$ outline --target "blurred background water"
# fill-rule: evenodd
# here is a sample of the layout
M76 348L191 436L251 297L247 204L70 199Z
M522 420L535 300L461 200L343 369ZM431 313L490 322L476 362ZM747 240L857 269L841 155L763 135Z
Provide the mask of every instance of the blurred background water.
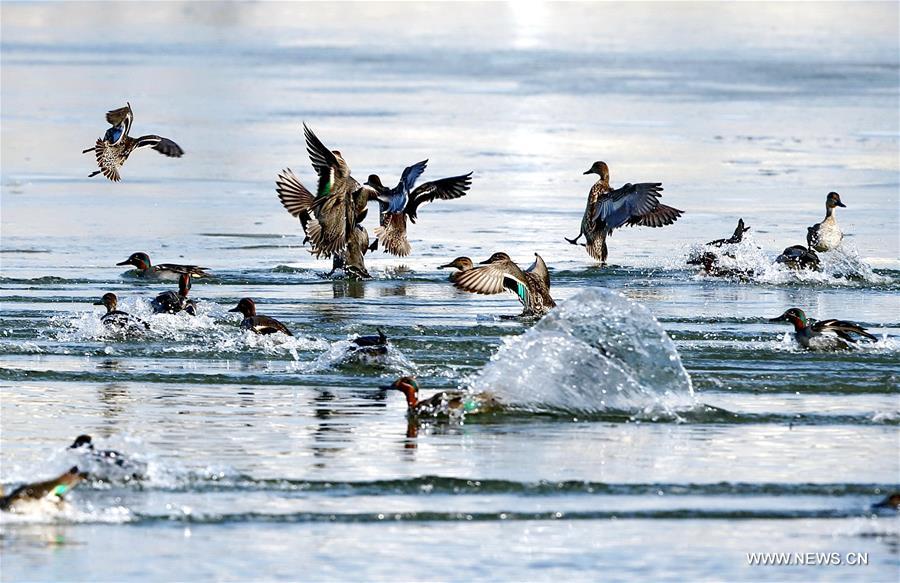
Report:
M606 578L895 580L900 566L900 530L895 516L870 517L869 505L900 482L898 452L900 319L898 5L894 3L502 3L2 3L0 146L2 210L0 337L0 478L5 487L49 476L79 461L64 448L80 432L148 463L147 481L95 480L74 490L65 516L0 518L3 579L497 579ZM601 323L603 335L661 325L673 340L695 395L677 406L579 410L570 399L561 410L409 428L401 396L375 390L400 374L415 373L425 393L483 379L508 378L519 369L510 341L531 325L497 318L520 311L514 297L456 293L437 266L461 254L480 260L500 249L526 265L538 251L551 267L554 297L563 302L586 288L611 290L643 304L652 316L623 307ZM286 166L313 183L300 127L303 120L345 156L359 179L374 171L391 183L409 163L429 158L428 179L475 171L467 197L426 207L410 232L413 254L403 260L379 253L366 256L375 280L359 283L321 279L330 266L307 253L298 222L284 211L274 193L274 176ZM825 193L840 191L844 249L828 255L826 273L801 277L773 269L748 282L717 281L684 266L691 245L729 235L740 216L749 224L761 267L823 217ZM666 229L622 229L610 239L610 268L600 269L562 237L576 235L591 179L581 174L598 158L610 163L613 183L662 181L665 202L687 213ZM155 316L151 334L125 340L104 333L91 302L113 290L131 313L148 314L148 300L172 284L136 281L114 265L137 250L157 261L209 266L216 278L194 281L202 317ZM90 178L93 157L81 154L106 128L102 114L129 101L135 110L134 134L157 133L177 140L187 153L177 161L141 150L123 167L121 184ZM793 305L815 317L859 320L882 340L849 353L811 355L795 349L783 327L765 322ZM869 551L869 567L750 568L746 552ZM294 330L295 340L242 336L229 309L244 295ZM394 340L389 356L376 364L347 358L347 339L378 327ZM566 377L587 403L606 387L589 364ZM508 389L530 398L559 396L551 375ZM569 361L541 352L562 374ZM507 343L486 373L479 371Z

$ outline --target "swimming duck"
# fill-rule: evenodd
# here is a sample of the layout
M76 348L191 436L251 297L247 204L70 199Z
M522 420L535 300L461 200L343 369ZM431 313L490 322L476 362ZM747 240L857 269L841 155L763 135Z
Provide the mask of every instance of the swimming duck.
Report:
M873 504L873 508L885 508L889 509L900 510L900 492L894 492L887 495L884 499L877 503Z
M196 315L196 302L192 299L188 299L188 294L191 287L191 273L182 273L179 278L179 288L177 292L173 291L167 291L160 294L151 302L151 306L155 314L167 313L174 314L183 311L192 316Z
M249 330L257 334L265 335L280 332L289 336L294 336L287 327L277 320L268 316L262 315L257 315L255 302L250 298L244 298L239 301L236 307L227 311L241 313L244 317L240 325L241 329L245 330Z
M736 244L742 242L744 233L750 230L750 227L746 227L742 218L740 218L734 231L731 237L727 239L719 239L706 243L707 246L711 246L720 247L725 244Z
M535 262L524 272L511 259L506 253L498 252L472 269L458 272L453 282L455 287L472 293L485 294L496 294L507 290L515 293L524 307L521 317L541 317L557 305L550 295L550 278L548 269L542 258L535 252Z
M129 459L123 454L115 450L108 450L95 449L91 435L79 435L68 448L85 459L94 462L94 467L114 466L118 474L125 472L124 478L128 480L139 480L144 478L147 469L146 464ZM105 478L108 476L97 475L97 470L92 468L91 474L96 478Z
M820 261L818 256L813 250L801 245L795 245L785 249L776 259L776 262L796 270L807 270L818 271L820 268Z
M865 328L853 322L831 319L819 321L814 321L807 318L803 310L796 308L791 308L778 317L770 319L771 322L791 322L794 326L794 336L798 343L805 348L821 349L848 348L850 344L855 344L856 340L851 334L856 334L876 342L878 338L867 332Z
M733 251L727 249L721 252L709 250L699 251L690 256L686 263L690 265L701 265L705 274L713 276L746 278L753 275L753 271L748 269L738 269L722 267L719 255L733 259L735 258ZM741 243L745 232L749 231L751 227L745 227L744 220L740 218L731 237L726 239L719 239L706 243L704 247L719 247Z
M186 273L198 278L207 277L211 276L206 270L207 268L194 265L168 264L151 265L149 255L143 252L134 252L125 260L116 264L118 266L131 265L137 268L138 275L142 277L162 280L177 281L181 275Z
M388 353L388 339L381 329L377 329L378 335L358 336L350 341L354 346L354 352L365 354L371 356L379 356Z
M150 147L166 156L177 158L185 154L181 147L172 140L155 135L145 135L135 139L128 136L133 120L133 113L129 102L125 107L112 110L106 114L106 121L112 125L106 132L103 138L99 138L94 147L83 150L83 153L94 152L99 169L88 176L92 177L101 173L112 181L120 181L119 170L134 150L145 147Z
M420 206L438 199L443 200L451 200L464 196L470 188L472 172L464 175L445 178L425 183L414 189L416 181L426 168L428 160L424 160L405 169L397 186L391 189L384 186L379 176L374 174L370 175L364 184L373 190L380 206L380 226L375 229L376 240L371 250L375 250L380 242L386 252L399 256L410 255L411 247L407 238L407 216L412 223L416 223L417 213Z
M445 391L439 392L427 399L420 401L418 397L419 386L413 377L405 376L398 379L390 385L379 387L383 390L398 390L406 396L409 416L438 416L496 412L502 408L502 403L489 392L473 393L462 391Z
M663 189L661 183L628 183L618 189L612 189L609 184L609 169L605 162L597 161L584 174L598 174L599 178L589 191L586 208L583 217L579 234L575 239L565 239L574 246L583 235L586 239L585 247L588 254L595 259L605 264L608 254L606 239L615 229L624 225L633 226L662 227L672 224L682 215L683 211L661 204L659 198Z
M64 502L64 495L87 476L80 472L77 466L73 466L69 471L55 478L41 482L23 485L12 491L9 495L3 496L0 489L0 510L15 512L28 511L28 506L48 502L60 509Z
M837 247L842 240L843 234L836 221L834 210L837 207L847 207L842 202L840 196L837 192L830 192L826 198L826 215L823 221L808 228L807 237L808 246L816 251L822 252L829 251Z
M123 311L117 310L117 296L111 292L103 295L101 299L93 304L105 306L107 311L101 318L101 323L108 328L121 330L134 329L149 329L150 325L146 322Z
M470 270L474 267L472 260L468 257L462 256L456 258L449 263L439 266L438 269L450 268L454 268L458 270L450 274L449 279L452 282L462 272Z

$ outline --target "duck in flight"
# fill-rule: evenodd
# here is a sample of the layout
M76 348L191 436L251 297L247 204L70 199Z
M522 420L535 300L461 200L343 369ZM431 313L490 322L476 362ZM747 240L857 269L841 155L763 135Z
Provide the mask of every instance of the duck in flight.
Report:
M404 169L399 182L393 189L384 186L379 176L374 174L369 176L365 185L373 190L380 207L380 226L375 229L376 240L371 250L375 250L380 242L385 252L402 257L410 254L411 248L407 236L407 217L412 223L416 222L419 207L435 200L451 200L464 196L471 186L472 172L464 175L445 178L425 183L415 188L415 183L427 167L428 160L424 160Z
M125 260L116 264L118 266L131 265L135 267L140 277L153 279L173 281L179 280L181 275L186 274L199 278L206 277L211 277L206 268L193 265L169 264L164 264L152 265L148 254L143 252L134 252Z
M257 314L255 302L250 298L244 298L239 301L236 307L227 311L241 313L244 317L240 325L242 330L248 330L261 335L273 334L279 332L289 336L293 336L290 330L283 324L277 320L271 317Z
M583 235L586 241L584 245L588 254L605 265L608 254L606 239L615 229L624 225L633 226L661 227L673 224L684 212L660 203L662 188L661 183L650 183L626 184L618 189L611 189L609 182L609 169L605 162L597 161L584 174L597 174L599 178L589 191L586 208L583 217L579 234L575 239L565 239L575 246Z
M112 110L106 114L106 121L112 125L102 138L98 138L95 145L91 148L85 149L83 153L94 152L99 169L88 176L93 177L101 173L110 180L116 182L120 180L119 170L134 150L145 147L149 147L166 156L176 158L181 157L184 153L181 147L172 140L155 135L145 135L138 138L133 138L129 136L133 118L133 112L129 103L124 107Z
M803 348L810 349L845 349L857 342L853 335L857 335L872 341L877 341L877 337L867 332L865 328L854 322L832 319L817 321L807 318L803 310L796 308L790 308L778 317L770 319L771 322L790 322L794 327L794 337Z
M524 272L505 252L497 252L474 268L457 272L453 281L456 288L469 292L480 294L495 294L509 291L515 294L524 307L520 317L541 317L557 305L550 294L550 275L544 260L535 252L535 262Z

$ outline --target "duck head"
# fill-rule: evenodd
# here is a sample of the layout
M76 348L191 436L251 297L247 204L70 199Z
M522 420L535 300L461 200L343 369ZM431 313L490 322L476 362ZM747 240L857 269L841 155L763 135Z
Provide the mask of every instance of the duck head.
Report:
M511 261L509 255L504 252L495 252L486 260L479 263L482 264L491 264L509 261Z
M588 170L582 173L586 175L591 174L595 174L599 175L600 179L608 181L609 179L609 171L608 167L606 163L602 161L596 161Z
M463 271L469 270L473 268L473 262L469 257L461 256L446 264L439 266L438 265L438 269L450 268L454 268Z
M93 305L100 305L105 306L108 312L114 311L117 306L117 296L113 293L110 292L103 295L101 300L94 302Z
M841 200L840 195L836 192L830 192L826 198L826 209L832 209L836 207L841 207L846 208L846 206Z
M406 398L408 407L411 409L415 408L418 402L418 387L417 383L413 377L405 376L399 378L390 385L379 387L383 390L397 390L403 393Z
M252 317L256 315L256 309L255 302L250 298L242 298L238 303L236 307L227 311L230 312L237 312L241 313L245 317Z
M187 296L192 285L192 277L190 273L184 273L179 276L179 294L183 297Z
M374 174L370 174L368 178L364 184L378 191L385 190L381 180L379 176Z
M124 261L117 263L118 266L131 265L142 271L150 269L151 265L149 255L143 252L135 252L129 256L129 258Z
M796 308L791 308L784 312L781 316L769 319L772 322L782 322L784 321L792 323L797 331L801 330L807 327L807 318L803 310Z
M896 492L888 495L881 501L873 505L873 507L878 508L891 508L896 510L900 510L900 492Z
M69 447L68 449L77 449L82 447L86 447L89 449L93 449L92 438L88 435L79 435Z

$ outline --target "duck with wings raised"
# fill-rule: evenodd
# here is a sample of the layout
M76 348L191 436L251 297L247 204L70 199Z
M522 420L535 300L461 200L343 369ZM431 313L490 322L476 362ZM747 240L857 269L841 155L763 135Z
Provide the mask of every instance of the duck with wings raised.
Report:
M535 262L524 272L505 252L497 252L474 268L457 272L452 280L456 288L469 292L480 294L496 294L509 291L515 294L524 307L520 317L539 317L544 315L557 305L550 294L550 278L548 269L541 256L535 253Z

